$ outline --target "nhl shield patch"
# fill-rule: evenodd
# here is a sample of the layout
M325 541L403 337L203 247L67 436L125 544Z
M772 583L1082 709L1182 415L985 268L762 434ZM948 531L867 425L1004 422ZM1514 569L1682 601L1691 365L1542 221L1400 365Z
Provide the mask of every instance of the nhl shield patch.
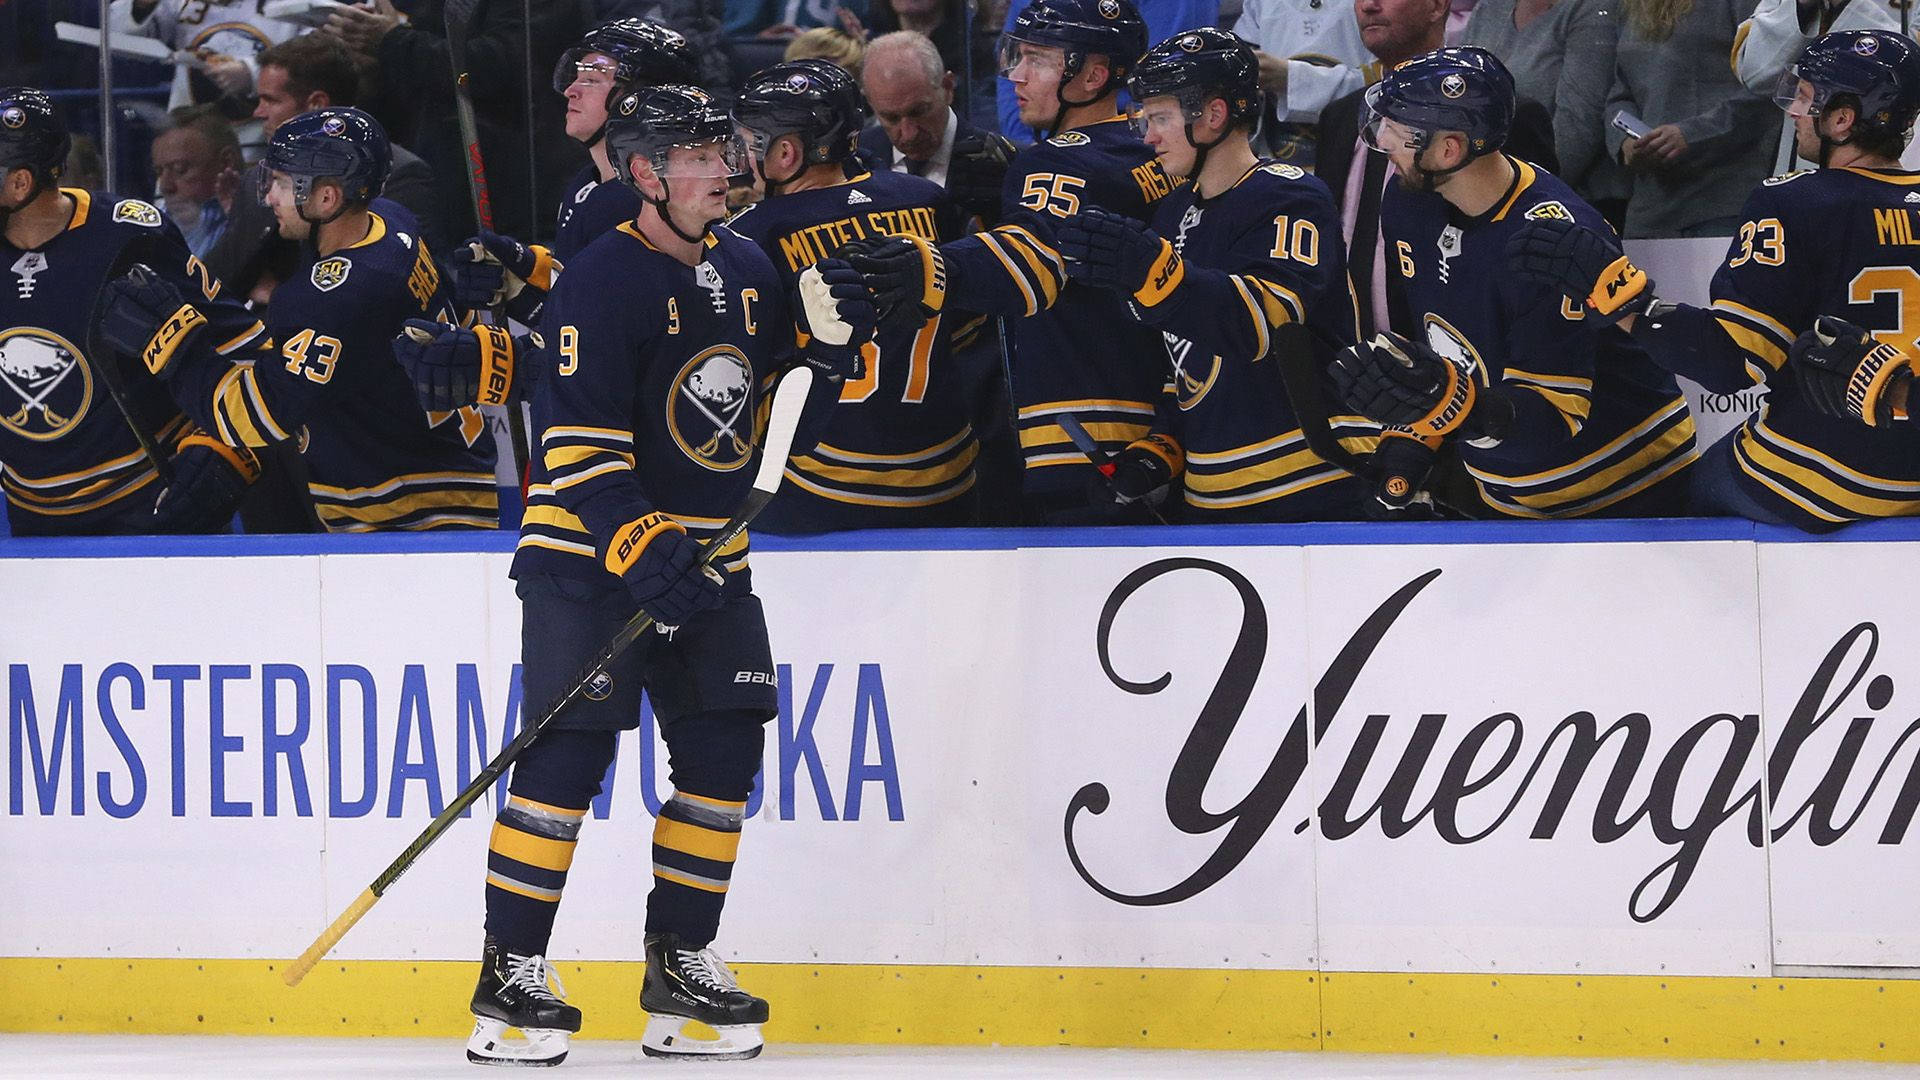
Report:
M115 222L128 222L155 229L161 225L162 217L158 209L149 203L135 199L126 199L115 204L111 218Z
M342 257L330 257L316 262L311 269L310 276L311 283L322 291L330 291L343 283L348 277L352 265L349 259Z

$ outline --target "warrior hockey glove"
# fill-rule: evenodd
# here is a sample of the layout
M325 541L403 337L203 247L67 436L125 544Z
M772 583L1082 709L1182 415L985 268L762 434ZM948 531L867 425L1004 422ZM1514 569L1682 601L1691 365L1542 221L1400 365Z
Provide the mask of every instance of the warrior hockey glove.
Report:
M981 131L956 138L950 153L946 187L954 204L963 215L980 218L983 224L989 227L998 222L1002 208L1002 196L1009 162L1015 148L1003 135Z
M1423 345L1390 332L1380 332L1370 344L1364 342L1343 350L1328 370L1340 399L1350 408L1382 424L1408 428L1414 435L1442 439L1459 431L1474 442L1497 442L1510 425L1512 408L1503 396L1479 394L1473 376Z
M1656 299L1652 280L1628 258L1610 238L1565 219L1545 218L1525 221L1507 240L1506 251L1507 264L1522 277L1554 289L1607 324L1627 316L1644 313Z
M874 237L851 241L833 254L835 258L844 260L864 278L878 308L880 321L890 325L899 320L910 320L912 327L922 325L941 311L946 300L947 280L944 259L935 245L918 236Z
M1064 220L1055 230L1056 248L1065 260L1069 276L1099 287L1115 289L1130 295L1142 308L1151 308L1166 300L1184 278L1184 267L1179 255L1168 241L1131 217L1092 207Z
M512 303L514 316L526 322L551 288L562 267L545 247L525 245L512 238L483 230L453 252L448 261L449 288L456 304L466 310L486 309ZM529 285L534 291L523 298L522 293Z
M1371 497L1365 507L1367 518L1374 520L1405 520L1431 517L1431 500L1425 497L1422 488L1437 456L1440 441L1423 438L1404 428L1389 428L1384 430L1370 461L1377 475Z
M161 277L146 264L134 263L125 274L107 283L102 301L101 337L113 348L126 355L140 358L149 372L164 378L173 370L177 359L190 354L208 324L206 318L186 300L179 287Z
M1184 470L1184 453L1178 443L1168 436L1155 434L1136 441L1111 459L1112 470L1093 487L1092 502L1122 508L1144 503L1149 506L1159 506L1168 497L1173 479Z
M181 440L170 463L173 478L156 500L151 529L157 533L201 534L225 532L248 488L261 474L257 460L247 449L231 447L204 434L195 433Z
M802 351L802 358L825 377L836 381L861 379L866 372L862 346L871 340L879 312L861 274L842 259L827 259L802 272L797 286L810 338Z
M725 574L715 566L700 566L701 544L687 535L683 526L655 511L619 528L604 555L605 569L622 578L640 606L662 628L682 627L694 614L721 605Z
M1912 394L1914 356L1894 346L1874 340L1863 328L1834 317L1821 315L1810 330L1798 336L1791 348L1788 359L1804 396L1822 413L1879 428L1907 418L1911 397L1896 410L1894 398Z
M444 412L475 405L500 405L529 396L532 384L537 382L538 364L526 360L539 352L540 339L532 333L515 340L504 328L482 324L465 328L419 319L409 319L394 340L394 354L414 384L416 395L424 410Z

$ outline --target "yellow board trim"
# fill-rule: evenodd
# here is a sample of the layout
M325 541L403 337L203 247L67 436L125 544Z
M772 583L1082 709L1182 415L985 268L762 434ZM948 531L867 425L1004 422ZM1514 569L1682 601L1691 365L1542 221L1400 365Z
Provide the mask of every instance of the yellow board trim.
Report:
M1115 968L738 964L741 983L774 1002L769 1042L952 1045L1043 1045L1617 1057L1920 1061L1920 980L1861 979L1437 974ZM296 990L281 985L286 960L0 957L0 985L33 986L0 1021L4 1031L144 1034L248 1034L441 1037L454 1045L469 1032L474 961L322 961ZM647 1017L632 1007L645 967L641 963L598 961L555 964L588 1020L583 1039L638 1039Z

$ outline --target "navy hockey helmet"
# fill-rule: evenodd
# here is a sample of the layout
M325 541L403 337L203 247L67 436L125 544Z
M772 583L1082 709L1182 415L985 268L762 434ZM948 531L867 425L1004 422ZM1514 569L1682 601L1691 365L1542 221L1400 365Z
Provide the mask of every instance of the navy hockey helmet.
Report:
M270 183L272 172L284 173L294 181L295 206L303 211L316 179L330 179L340 186L346 205L366 204L382 193L391 167L391 148L385 131L373 117L354 107L330 107L301 114L281 124L272 135L264 155L263 183Z
M564 95L591 63L585 58L596 55L606 57L610 64L597 66L609 84L604 104L610 114L616 101L642 86L675 85L696 85L699 81L698 57L688 39L677 31L655 22L634 18L622 18L590 30L561 56L554 69L553 82L555 91ZM605 123L584 141L590 146L598 142L605 134Z
M1218 97L1227 103L1230 124L1257 118L1261 99L1258 81L1258 62L1252 46L1232 33L1215 27L1206 27L1180 32L1147 50L1128 80L1128 92L1137 104L1158 95L1178 97L1189 118L1196 119L1207 102Z
M859 133L867 117L867 105L858 84L846 70L822 59L801 59L774 64L751 76L741 88L732 108L733 122L750 134L753 157L763 160L767 147L782 135L796 135L802 143L803 162L794 175L782 179L766 178L775 186L793 181L807 166L842 162L852 156Z
M1110 88L1118 88L1148 48L1147 26L1131 0L1035 0L1019 13L1000 43L1000 72L1005 76L1019 59L1017 44L1023 43L1063 49L1065 55L1062 81L1070 80L1081 71L1089 54L1106 56L1111 75Z
M1920 114L1920 45L1900 34L1881 30L1849 30L1827 33L1809 43L1792 66L1782 76L1774 99L1791 114L1819 116L1830 103L1855 106L1857 113L1856 125L1863 131L1905 133ZM1808 83L1808 92L1802 92L1800 82ZM1835 102L1842 94L1853 99Z
M648 162L665 189L678 174L693 179L694 173L675 174L670 167L669 151L676 147L717 146L719 172L698 174L704 179L719 179L723 174L730 186L745 182L744 153L728 114L708 92L688 84L642 88L621 98L610 111L606 131L607 155L622 179L658 210L673 232L689 242L697 242L705 232L688 236L667 214L670 189L657 199L648 196L633 176L631 164L637 157Z
M1515 108L1516 96L1513 76L1492 52L1474 45L1441 48L1403 63L1387 73L1366 92L1363 135L1369 147L1386 152L1402 144L1421 151L1436 132L1457 131L1467 136L1468 161L1500 149L1506 143ZM1398 138L1382 142L1383 122L1390 121L1400 128Z
M38 187L61 176L70 148L69 134L65 123L44 91L29 87L0 88L0 174L23 168L32 170Z

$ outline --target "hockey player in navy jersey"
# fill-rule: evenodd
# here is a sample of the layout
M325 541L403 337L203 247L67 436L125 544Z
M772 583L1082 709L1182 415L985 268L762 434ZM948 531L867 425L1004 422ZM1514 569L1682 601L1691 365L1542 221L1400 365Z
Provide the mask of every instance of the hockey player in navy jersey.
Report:
M1356 327L1341 250L1338 214L1326 185L1291 165L1260 161L1248 142L1259 109L1258 64L1252 47L1224 30L1205 28L1182 32L1149 50L1129 79L1135 124L1169 175L1190 180L1157 204L1151 228L1110 211L1091 207L1067 219L1055 232L1070 277L1126 296L1135 315L1163 337L1167 403L1165 428L1120 454L1105 489L1115 501L1155 500L1172 487L1182 491L1177 516L1188 521L1292 521L1354 517L1360 510L1355 482L1345 471L1317 457L1307 446L1278 371L1275 331L1291 323L1305 324L1332 349L1354 344Z
M388 142L377 121L355 108L310 111L279 126L267 148L264 201L274 212L282 236L304 242L305 259L297 274L277 288L268 316L273 347L242 364L207 364L203 359L221 338L175 318L181 299L179 288L138 268L113 283L114 303L134 330L107 328L125 341L169 342L165 355L149 344L145 353L151 372L170 381L190 411L231 447L259 447L291 440L303 454L317 516L330 532L496 527L498 522L492 446L477 408L425 413L394 356L392 339L407 318L451 319L452 311L433 258L404 212L375 201L390 165Z
M964 364L954 351L955 323L967 320L957 309L922 318L917 309L903 309L879 329L866 351L864 377L845 384L816 445L792 458L783 487L755 522L763 533L806 533L854 528L959 526L975 522L976 461L981 451L974 424L986 401L1004 400L999 362ZM865 103L851 75L825 60L800 60L773 65L745 82L731 111L767 197L730 218L727 228L761 245L790 290L800 274L849 240L909 234L933 245L959 236L957 215L940 185L907 173L870 173L854 158L854 144L865 118Z
M548 300L546 337L553 361L531 400L537 450L513 573L523 605L523 680L528 701L552 701L569 688L580 667L640 609L670 632L644 635L516 761L491 839L486 878L486 937L468 1057L488 1064L555 1064L582 1020L553 990L544 957L582 821L613 759L617 733L638 726L644 687L667 747L674 790L655 824L645 926L647 1053L666 1056L749 1057L757 1053L768 1002L744 992L708 946L716 936L753 781L762 758L763 726L777 711L774 670L760 601L752 593L744 532L703 571L700 546L737 510L754 476L756 421L764 389L795 355L797 331L835 318L839 346L811 337L798 356L822 370L829 401L837 380L856 379L877 312L857 273L829 259L806 271L838 310L819 311L811 294L798 325L782 279L760 247L722 227L729 182L745 163L730 118L703 90L671 86L642 90L617 102L606 136L611 160L644 202L637 216L588 244ZM703 1043L679 1034L689 1019L715 1027L721 1038Z
M1892 390L1920 338L1920 177L1898 165L1920 107L1920 46L1895 32L1870 30L1832 32L1810 43L1783 79L1780 101L1795 122L1797 154L1821 167L1767 179L1748 198L1741 225L1712 281L1709 308L1659 302L1652 283L1604 236L1562 223L1542 222L1514 241L1519 264L1603 318L1618 319L1660 364L1721 394L1763 383L1769 390L1760 410L1704 454L1691 487L1693 513L1736 515L1823 533L1854 520L1920 514L1920 428L1894 422ZM1800 379L1780 377L1791 353Z
M639 213L641 198L617 178L604 138L610 105L643 86L697 82L698 61L688 40L675 30L644 20L624 17L591 30L561 56L554 70L553 88L567 99L566 123L568 135L588 148L590 160L562 193L552 247L525 244L511 237L484 232L456 248L447 264L448 287L456 304L463 312L504 306L509 315L530 328L539 325L542 305L565 263L595 238ZM396 345L396 353L413 378L423 406L441 411L471 404L498 405L528 399L544 358L538 335L511 337L504 331L415 321Z
M1449 448L1432 482L1457 506L1476 497L1497 514L1518 517L1659 516L1680 512L1685 500L1684 470L1697 458L1693 421L1677 385L1625 332L1569 303L1559 290L1519 275L1507 241L1531 221L1570 220L1611 237L1601 216L1555 176L1501 152L1514 110L1513 78L1491 53L1475 47L1448 47L1417 58L1388 73L1367 92L1364 136L1375 151L1388 154L1399 173L1383 195L1381 228L1420 330L1411 340L1387 332L1342 354L1330 372L1342 398L1355 410L1425 443Z
M1159 331L1134 319L1122 296L1066 278L1053 235L1060 222L1091 206L1144 222L1175 185L1117 107L1119 92L1147 45L1145 25L1129 0L1035 0L1019 14L1002 44L1001 75L1015 86L1023 121L1048 137L1016 154L1008 170L1000 225L939 247L904 238L879 244L857 242L848 259L867 276L885 305L914 302L931 315L945 304L1005 316L1011 386L1025 468L1023 494L1029 521L1052 523L1098 523L1116 520L1113 503L1088 504L1089 459L1060 424L1063 416L1077 419L1105 455L1121 454L1149 435L1155 425L1166 358ZM1142 502L1123 509L1121 520L1145 520Z
M164 384L147 373L138 350L118 352L96 334L103 285L136 262L143 262L184 296L194 297L203 335L222 352L243 353L265 338L265 327L244 308L222 297L219 284L190 253L177 229L147 202L58 186L69 148L68 132L47 96L36 88L0 88L0 327L0 487L8 500L10 530L16 535L224 531L258 466L252 454L211 438L184 415Z

